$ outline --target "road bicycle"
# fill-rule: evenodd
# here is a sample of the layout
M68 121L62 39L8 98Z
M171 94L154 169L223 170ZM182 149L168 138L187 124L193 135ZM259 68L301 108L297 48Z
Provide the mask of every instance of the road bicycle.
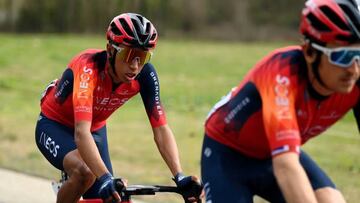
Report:
M132 199L132 196L155 195L158 193L174 193L180 195L181 195L181 191L175 186L155 185L130 185L125 188L123 187L121 183L117 182L115 185L116 190L120 194L121 198L121 203L133 203L131 197ZM57 192L60 188L63 183L67 180L67 175L64 173L62 173L61 178L59 182L52 182L52 185L55 193L57 194ZM77 202L80 203L102 203L104 202L100 199L84 199ZM199 188L199 195L201 192L202 188ZM202 202L203 201L199 200L198 203ZM185 201L185 203L189 203L191 202Z

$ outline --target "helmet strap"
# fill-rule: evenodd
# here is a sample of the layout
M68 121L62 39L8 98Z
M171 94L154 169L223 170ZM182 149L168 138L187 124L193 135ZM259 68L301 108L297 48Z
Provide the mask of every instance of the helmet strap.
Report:
M313 63L311 63L311 68L315 78L322 86L326 86L325 85L323 81L320 76L319 69L319 67L321 59L322 53L318 51L316 51L316 57Z
M316 81L324 88L330 90L326 84L325 84L321 78L319 71L319 67L321 59L322 54L321 52L316 50L316 57L313 63L311 63L311 68ZM310 85L312 86L314 85L312 85L313 81L310 81Z
M114 75L118 76L115 70L115 62L117 51L115 48L113 53L112 54L109 50L108 52L109 56L109 60L111 68L112 68L112 73L113 71Z

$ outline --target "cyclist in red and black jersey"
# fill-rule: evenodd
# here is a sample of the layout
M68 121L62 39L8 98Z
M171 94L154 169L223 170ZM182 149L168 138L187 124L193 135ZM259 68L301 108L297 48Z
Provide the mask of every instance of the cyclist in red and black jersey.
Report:
M197 203L199 196L192 193L192 189L200 186L199 180L194 176L185 176L182 172L177 146L172 132L166 121L165 112L160 100L160 87L158 77L154 67L148 62L156 45L158 37L157 31L151 22L141 15L132 13L126 13L115 17L111 22L106 33L108 42L105 50L90 49L82 52L73 58L59 80L54 80L44 92L41 102L41 113L36 126L36 142L39 149L52 165L68 174L70 178L63 184L58 193L57 202L68 203L76 203L80 197L86 198L101 198L108 201L119 201L120 197L115 188L112 168L108 149L106 127L106 120L111 114L136 94L140 93L153 130L154 138L159 151L174 177L174 181L180 189L184 191L183 197Z
M312 202L345 202L343 195L338 191L332 181L300 147L311 138L323 132L345 115L349 110L353 109L359 128L359 101L360 91L359 87L360 63L360 19L359 8L356 2L352 0L308 0L302 12L300 30L304 37L304 43L300 46L293 46L277 49L261 60L246 76L243 81L216 105L210 113L205 124L205 135L202 153L202 176L205 189L207 202L218 203L226 202L237 203L244 203L253 202L253 196L258 195L271 202L290 202L295 203Z

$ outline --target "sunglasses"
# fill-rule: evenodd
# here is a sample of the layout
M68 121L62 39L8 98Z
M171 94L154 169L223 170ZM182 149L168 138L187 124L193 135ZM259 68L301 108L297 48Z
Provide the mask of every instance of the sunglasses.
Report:
M132 61L136 58L140 59L139 60L139 65L143 65L149 62L152 56L152 52L139 49L132 48L128 47L120 47L113 44L112 43L112 47L116 49L118 53L117 52L117 57L121 58L119 59L121 60L127 63L133 62Z
M351 63L352 65L356 59L358 64L360 64L360 48L350 47L329 48L324 47L317 44L312 43L312 47L322 52L326 55L328 56L329 62L333 64L343 68L347 68L351 66Z

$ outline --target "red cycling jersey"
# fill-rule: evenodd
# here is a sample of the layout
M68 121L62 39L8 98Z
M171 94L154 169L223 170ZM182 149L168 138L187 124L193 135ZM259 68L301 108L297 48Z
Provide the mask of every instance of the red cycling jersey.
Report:
M209 114L205 127L206 134L217 141L251 157L262 159L277 155L281 153L290 151L299 152L299 147L311 138L323 132L343 116L352 108L356 107L358 103L360 94L358 85L348 94L335 93L328 97L322 97L313 90L307 79L306 63L300 46L292 46L276 50L258 63L246 76L242 82L217 104ZM358 107L354 115L358 115Z
M41 103L41 111L48 118L73 128L75 123L82 120L91 121L91 131L95 131L104 126L108 117L117 109L132 97L140 92L143 101L152 127L157 127L166 124L165 113L160 101L158 77L154 68L151 64L146 64L136 78L129 83L122 83L116 87L107 72L109 67L106 55L106 51L91 49L85 51L74 57L63 74L61 80L57 80L51 83L44 94Z

